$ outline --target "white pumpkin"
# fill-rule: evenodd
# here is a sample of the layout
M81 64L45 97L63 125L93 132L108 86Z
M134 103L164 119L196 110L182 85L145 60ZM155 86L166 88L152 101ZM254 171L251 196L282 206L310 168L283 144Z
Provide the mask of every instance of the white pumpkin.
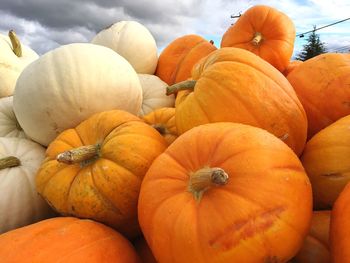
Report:
M122 21L115 23L98 33L92 40L92 43L105 46L110 48L128 60L132 66L133 66L137 73L154 74L158 61L157 47L155 39L148 29L143 25L135 21Z
M21 72L27 65L33 61L38 58L38 54L34 51L25 45L21 45L14 31L10 31L9 37L0 33L0 98L4 97L11 96L15 87L16 81Z
M0 234L16 228L18 228L56 215L46 202L38 194L35 187L35 176L45 156L45 148L38 144L30 140L23 138L8 138L0 137L0 191L1 195L0 202Z
M9 97L0 98L0 137L9 137L26 138L26 136L23 130L20 126L14 113L13 108L13 96L9 96Z
M62 46L45 54L24 69L17 82L13 98L13 106L17 119L27 136L46 147L62 131L76 126L81 122L97 112L115 109L124 110L136 115L140 112L142 101L142 88L137 74L128 61L110 49L105 47L88 43L76 43Z
M168 85L158 77L154 75L146 74L138 74L142 88L143 92L143 99L142 106L140 111L139 116L143 116L157 109L165 107L175 107L175 95L166 95L166 88Z

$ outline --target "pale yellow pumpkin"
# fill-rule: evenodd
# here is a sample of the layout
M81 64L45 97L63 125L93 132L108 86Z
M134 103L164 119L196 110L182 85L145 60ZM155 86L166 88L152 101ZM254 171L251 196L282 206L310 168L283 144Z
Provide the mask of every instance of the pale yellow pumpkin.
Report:
M35 185L35 177L41 163L45 157L45 149L40 145L30 140L22 138L8 138L0 137L0 191L1 195L0 202L0 233L1 233L36 222L54 215L54 213L47 203L41 198L37 192Z
M39 57L35 51L30 48L26 46L21 44L14 31L10 31L9 37L0 33L0 98L4 97L11 96L15 87L16 81L22 70L30 63Z
M95 113L107 110L118 109L127 111L136 115L140 111L142 102L142 88L136 72L124 58L108 48L88 43L76 43L62 46L45 54L25 68L17 82L14 94L13 105L18 121L25 132L30 138L46 146L63 130L74 127Z
M132 66L133 66L137 73L154 74L158 60L157 47L155 39L149 30L143 25L135 21L121 21L116 23L115 23L97 33L97 35L92 39L91 43L105 46L110 48L128 60Z
M175 103L175 95L169 95L171 96L166 95L166 89L168 85L157 76L148 74L138 74L142 88L143 92L143 100L141 110L138 116L144 116L157 109L167 107L174 107Z
M25 138L27 137L22 129L19 124L13 110L13 96L9 96L9 97L0 98L0 137L12 137Z

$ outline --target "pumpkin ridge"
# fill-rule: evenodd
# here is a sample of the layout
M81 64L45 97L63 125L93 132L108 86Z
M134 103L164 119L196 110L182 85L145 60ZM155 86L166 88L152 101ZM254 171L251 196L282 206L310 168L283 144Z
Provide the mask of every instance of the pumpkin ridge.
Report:
M122 215L123 214L120 209L107 198L102 192L96 184L95 179L95 174L93 173L92 164L89 168L90 170L90 174L92 182L92 186L95 188L94 192L96 196L98 196L101 201L108 207L113 211L117 213L118 215Z
M181 59L180 59L176 65L176 67L172 74L171 79L173 83L176 83L176 78L178 71L179 71L182 64L186 57L192 52L194 51L192 50L196 48L194 47L196 47L200 44L204 42L206 40L200 40L200 41L196 43L197 44L193 46L188 53L184 54Z
M237 99L237 100L246 111L255 121L256 122L257 126L262 127L260 120L258 120L256 116L251 113L251 109L246 106L245 107L244 99L240 91L240 89L232 89L226 88L222 86L215 80L211 78L202 75L202 79L205 79L207 83L208 82L213 82L217 84L221 91L225 91L236 94L235 99ZM204 109L207 107L204 107L203 103L197 98L200 96L194 96L195 99L200 106L200 107L205 115L206 115L208 120L211 122L210 117L209 119L208 114ZM220 62L216 64L223 63L227 63L225 62ZM216 74L219 74L219 72L217 71L218 73ZM242 65L244 65L243 62ZM197 88L198 90L198 85Z
M73 186L73 184L78 177L81 171L78 170L75 174L73 179L70 184L68 188L65 202L65 206L66 208L70 207L70 203L69 198L70 200L71 193ZM58 175L59 173L59 172L56 172L51 178L46 181L48 181L53 180L51 179ZM66 165L66 167L67 167L71 165ZM42 191L40 191L44 193L46 192ZM78 164L73 164L76 165L80 165ZM57 210L56 207L55 210ZM85 169L87 169L86 167ZM71 210L70 208L69 210Z

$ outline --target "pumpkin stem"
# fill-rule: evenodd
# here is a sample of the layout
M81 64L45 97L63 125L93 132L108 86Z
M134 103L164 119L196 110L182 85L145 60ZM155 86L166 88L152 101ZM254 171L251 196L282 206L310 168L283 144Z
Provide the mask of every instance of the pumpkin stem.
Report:
M262 39L262 34L260 32L256 32L254 37L252 41L252 44L256 46L258 46L262 40L263 38Z
M151 126L155 129L162 135L163 135L167 134L167 130L165 126L164 128L164 125L160 124L152 124Z
M19 39L14 31L15 30L10 30L8 34L9 37L12 45L13 51L17 57L22 57L22 49L21 44L19 40Z
M190 175L190 178L188 188L189 192L191 192L194 196L197 201L201 201L200 200L204 192L210 188L216 186L221 186L227 184L229 177L227 173L221 168L217 167L212 168L208 167L206 167L197 171Z
M181 82L180 82L173 85L167 87L166 90L166 95L169 95L177 93L178 91L185 90L193 90L196 83L196 80L186 80Z
M68 150L57 155L56 159L59 163L60 162L68 164L72 164L81 163L81 164L88 163L94 160L99 157L100 153L100 145L98 144L96 145L89 145L83 146L69 150Z
M21 165L21 164L20 160L17 157L11 156L7 157L5 157L0 159L0 170L12 167L16 167L20 165Z

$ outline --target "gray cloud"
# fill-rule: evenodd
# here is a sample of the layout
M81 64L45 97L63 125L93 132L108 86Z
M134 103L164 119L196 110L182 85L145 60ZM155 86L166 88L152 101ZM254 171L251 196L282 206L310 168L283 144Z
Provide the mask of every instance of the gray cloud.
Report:
M182 1L166 0L153 1L147 0L134 1L126 0L110 0L95 1L91 0L85 1L81 0L73 1L66 0L58 1L32 0L20 1L22 0L2 0L0 3L0 15L3 19L0 20L0 31L4 33L13 28L25 43L29 44L36 51L41 54L60 45L75 42L85 42L90 41L95 34L102 29L111 24L123 20L134 20L139 22L146 26L154 36L159 47L163 46L174 38L183 34L190 33L190 30L186 30L186 24L190 22L193 18L199 15L201 10L200 6L205 1L197 0Z

